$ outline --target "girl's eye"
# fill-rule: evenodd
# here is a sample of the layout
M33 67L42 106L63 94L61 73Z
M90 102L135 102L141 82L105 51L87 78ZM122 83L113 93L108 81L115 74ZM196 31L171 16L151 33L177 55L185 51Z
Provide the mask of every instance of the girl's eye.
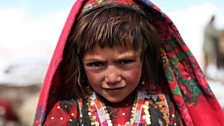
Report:
M123 59L125 60L121 60L120 59L119 64L124 65L125 65L128 64L126 65L133 63L135 61L132 59Z
M87 63L87 66L90 67L103 67L104 65L104 63L102 62L90 62L92 63Z

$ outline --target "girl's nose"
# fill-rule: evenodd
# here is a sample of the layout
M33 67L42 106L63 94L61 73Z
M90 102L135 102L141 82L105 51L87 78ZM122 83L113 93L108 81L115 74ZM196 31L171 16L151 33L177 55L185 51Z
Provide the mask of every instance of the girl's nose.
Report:
M105 78L106 83L110 84L117 83L121 81L121 77L120 70L117 69L119 68L111 67L109 68L108 68Z

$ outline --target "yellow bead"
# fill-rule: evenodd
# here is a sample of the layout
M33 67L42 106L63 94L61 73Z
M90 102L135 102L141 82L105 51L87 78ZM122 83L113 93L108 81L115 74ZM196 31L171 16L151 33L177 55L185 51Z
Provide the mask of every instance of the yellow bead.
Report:
M96 120L96 116L94 116L92 118L94 122Z

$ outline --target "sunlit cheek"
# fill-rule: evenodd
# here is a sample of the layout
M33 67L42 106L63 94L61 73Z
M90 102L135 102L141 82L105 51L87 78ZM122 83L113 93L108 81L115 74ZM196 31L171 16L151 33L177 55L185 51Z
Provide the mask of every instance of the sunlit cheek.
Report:
M126 79L128 81L132 83L137 84L140 82L141 74L141 69L132 69L134 70L127 71L123 73L123 75Z
M97 73L93 72L90 70L86 70L86 73L88 81L90 84L91 85L95 85L95 86L99 84L100 84L101 80L102 82L103 77L103 73Z

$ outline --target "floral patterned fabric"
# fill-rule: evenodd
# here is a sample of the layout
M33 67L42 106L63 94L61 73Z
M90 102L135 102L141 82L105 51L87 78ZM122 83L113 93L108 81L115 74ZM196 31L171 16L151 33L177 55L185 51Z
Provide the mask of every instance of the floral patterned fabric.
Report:
M147 7L152 19L152 23L163 39L165 43L161 48L161 62L163 67L163 71L165 75L164 81L167 85L170 96L175 107L180 113L180 115L185 125L190 126L224 126L224 117L223 112L218 102L210 88L207 81L198 64L195 58L190 51L184 42L175 26L166 14L165 14L156 6L151 2L147 0L138 0L134 1L130 0L119 0L115 1L111 0L108 2L119 2L128 3L141 4ZM42 126L46 120L46 118L52 108L55 109L54 105L58 105L64 103L64 100L70 99L76 97L72 94L68 94L68 92L71 92L68 87L63 86L63 76L57 69L62 60L62 56L66 41L71 29L74 22L80 12L80 11L84 12L92 7L102 4L108 0L99 0L95 1L91 0L83 1L85 0L77 0L72 8L60 37L56 48L50 64L48 70L40 95L39 102L37 108L34 122L34 126ZM67 114L71 111L75 113L77 111L75 107L70 107L70 110L59 110L63 116ZM70 101L68 104L75 105L75 103ZM70 116L65 120L71 120ZM92 1L94 2L87 2Z

